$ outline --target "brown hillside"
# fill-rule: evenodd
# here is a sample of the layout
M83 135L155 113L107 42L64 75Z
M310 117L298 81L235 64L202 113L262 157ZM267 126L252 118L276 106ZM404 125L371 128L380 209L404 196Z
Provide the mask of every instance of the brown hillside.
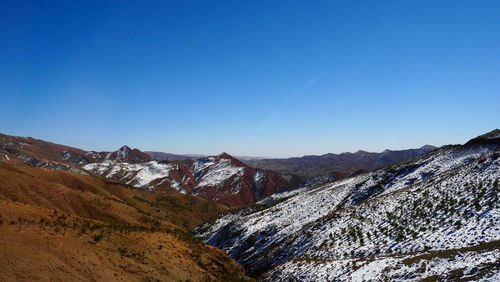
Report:
M0 163L0 199L10 200L43 207L113 224L118 223L125 223L136 224L156 220L166 225L172 224L184 230L188 231L207 220L214 218L221 212L228 210L226 206L194 196L182 194L176 192L154 193L121 185L115 182L100 178L82 175L65 171L56 171L19 165L12 165L5 163Z
M202 244L183 232L155 231L136 229L129 226L107 225L101 222L89 220L76 216L20 203L0 200L0 281L31 281L35 280L50 281L212 281L240 281L244 279L243 268L218 249Z
M106 179L66 172L2 163L0 167L0 262L0 281L187 281L239 281L247 279L241 266L232 260L222 251L203 244L187 232L194 227L228 209L227 207L198 197L176 193L155 193L124 186Z

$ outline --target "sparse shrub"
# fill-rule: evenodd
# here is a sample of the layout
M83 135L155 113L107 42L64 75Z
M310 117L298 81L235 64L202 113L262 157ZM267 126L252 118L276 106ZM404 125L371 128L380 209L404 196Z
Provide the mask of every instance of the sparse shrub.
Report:
M103 228L104 226L102 224L98 224L94 223L95 224L92 224L89 228L90 231L94 231L94 230Z
M127 250L128 249L124 248L119 247L118 250L120 254L120 255L125 256L127 254Z
M479 212L481 210L481 206L479 200L476 200L474 204L476 212Z
M96 243L103 239L104 237L104 235L102 234L95 234L93 238L94 242L96 242Z

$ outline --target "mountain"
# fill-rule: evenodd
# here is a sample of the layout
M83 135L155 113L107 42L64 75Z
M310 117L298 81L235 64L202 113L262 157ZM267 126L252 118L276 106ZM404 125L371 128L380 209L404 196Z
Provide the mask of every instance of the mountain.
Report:
M152 191L177 191L185 194L190 193L195 184L194 179L188 165L180 162L152 161L136 164L110 160L87 164L82 167L85 171L93 174L102 176L106 178L115 180L134 187L146 189Z
M91 174L105 177L130 186L146 189L152 191L176 191L186 194L196 195L232 206L239 207L251 204L276 192L293 188L298 185L298 180L291 176L283 176L271 171L253 168L225 153L216 156L197 158L196 161L190 160L156 161L149 155L142 151L125 146L113 152L106 152L88 151L27 137L17 137L0 134L0 162L5 162L28 165L32 167L71 171L83 174Z
M251 168L242 162L226 153L219 154L221 155L198 159L191 167L196 184L192 191L193 194L224 203L233 206L243 206L251 204L258 200L284 190L291 189L297 185L292 178L286 178L272 171Z
M499 281L500 276L500 213L498 197L500 193L500 147L498 129L461 145L445 146L415 159L312 188L304 188L276 194L250 207L226 214L215 221L204 225L193 231L205 242L224 250L244 266L249 275L273 281L312 281L457 280L470 280Z
M0 258L0 281L56 280L61 281L114 281L118 280L133 281L235 281L248 280L244 275L243 268L218 249L202 244L188 233L193 227L229 209L225 206L194 196L177 193L155 193L124 186L119 183L101 178L64 171L29 167L24 165L1 162L0 167Z
M138 164L133 164L108 160L103 162L87 164L82 167L86 171L125 183L132 186L158 191L165 191L174 190L184 193L196 195L229 205L239 207L251 204L258 200L280 191L296 186L294 182L273 172L252 168L228 154L224 153L217 156L201 158L192 163L176 161L154 161Z
M184 154L182 155L163 152L150 151L146 151L144 152L153 158L153 159L158 160L165 160L169 161L182 160L192 160L194 161L198 159L208 157L208 155L198 154ZM245 161L249 160L253 160L266 159L262 157L244 156L234 156L239 160Z
M437 148L426 144L422 148L394 151L390 150L386 150L380 153L373 153L360 150L354 153L328 154L317 156L313 155L301 157L282 159L262 159L246 160L245 162L252 167L272 170L282 174L291 174L298 175L306 179L325 175L334 172L340 173L348 175L357 171L362 170L367 171L415 158L430 152Z
M14 163L25 164L34 167L43 167L51 169L64 170L70 170L81 173L80 166L90 163L101 162L109 160L113 160L131 163L141 163L154 160L149 155L137 149L132 149L126 145L116 151L110 152L106 152L86 151L81 149L53 143L29 137L19 137L0 134L0 161L8 161Z
M93 162L100 162L110 160L132 163L141 163L150 161L154 160L149 155L137 149L133 149L125 145L119 149L115 151L111 152L106 152L86 151L82 154L81 152L77 153L73 150L65 150L60 153L63 161L69 162L73 164L82 165L87 164Z
M149 151L145 151L146 155L147 154L151 157L156 160L165 160L169 161L182 160L196 160L200 158L206 157L206 155L196 154L188 154L184 155L174 154L162 152Z

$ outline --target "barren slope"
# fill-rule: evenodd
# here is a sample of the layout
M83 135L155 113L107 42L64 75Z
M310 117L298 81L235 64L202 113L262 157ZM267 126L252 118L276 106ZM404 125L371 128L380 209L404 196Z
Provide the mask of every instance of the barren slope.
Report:
M227 210L225 206L194 196L175 193L159 194L124 186L108 180L64 171L59 171L2 163L0 167L0 261L0 281L28 281L32 280L79 281L193 281L234 280L245 279L242 268L222 251L199 242L187 232L193 227Z

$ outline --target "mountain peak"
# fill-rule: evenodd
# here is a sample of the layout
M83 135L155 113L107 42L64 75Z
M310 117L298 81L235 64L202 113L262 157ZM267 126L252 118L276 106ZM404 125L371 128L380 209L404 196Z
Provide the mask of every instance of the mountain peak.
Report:
M119 161L129 162L134 163L138 163L145 162L153 160L154 159L145 153L137 149L133 149L126 145L124 145L119 149L111 154L111 158L113 158Z
M218 155L216 156L220 159L235 159L234 157L225 152L223 152Z
M132 150L129 146L125 145L124 145L119 149L117 150L120 151L131 151Z

